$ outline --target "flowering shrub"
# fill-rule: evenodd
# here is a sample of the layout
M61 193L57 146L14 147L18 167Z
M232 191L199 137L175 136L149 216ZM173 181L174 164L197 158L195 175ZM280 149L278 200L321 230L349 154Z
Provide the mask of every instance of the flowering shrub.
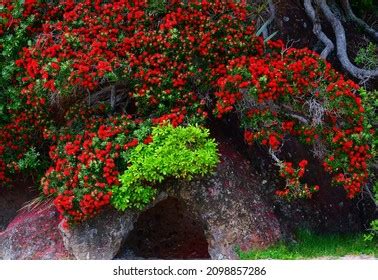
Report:
M248 143L257 142L267 147L281 169L281 175L287 178L288 185L277 194L298 197L308 196L319 188L298 184L305 170L303 165L297 172L287 163L282 163L275 154L283 144L285 137L290 136L296 137L305 145L312 146L314 154L323 161L323 165L326 171L332 174L334 183L343 186L350 199L360 192L368 177L368 162L371 156L369 143L372 139L372 131L367 124L364 115L361 99L357 94L358 86L351 81L347 81L314 53L307 50L300 50L290 49L285 52L279 51L272 52L264 58L248 57L242 57L230 61L227 75L217 80L220 90L216 95L224 97L217 103L218 113L222 115L225 107L227 111L236 109L242 113L242 124L245 129L244 137Z
M238 56L240 53L263 54L263 40L255 36L253 25L247 24L246 15L250 8L243 4L220 1L201 2L197 1L190 1L186 4L179 1L168 1L164 7L145 1L115 1L111 2L87 1L27 1L21 5L10 1L4 1L1 12L1 32L7 35L16 32L29 17L34 15L33 20L25 27L31 36L30 40L20 42L21 54L12 64L20 70L12 75L17 79L17 96L9 96L10 101L21 103L17 110L10 110L13 117L4 127L15 135L7 136L1 141L2 145L13 139L23 139L12 143L18 148L7 152L6 161L1 163L3 175L9 180L10 168L27 150L28 146L39 139L29 139L29 129L40 133L47 126L45 120L55 119L55 111L49 112L49 104L70 95L97 91L99 87L115 84L126 79L129 90L128 94L139 118L169 118L174 125L189 119L194 119L199 122L208 116L204 105L212 103L210 93L217 76L223 73L228 59ZM25 119L37 119L36 123L15 129L12 123L18 122L18 110L28 113Z
M188 161L176 171L170 163L166 166L157 166L156 142L179 158L193 155L194 151L186 149L184 139L173 144L168 136L150 143L153 126L169 121L173 127L186 126L185 130L164 128L178 137L189 133L202 141L207 134L196 130L187 124L205 124L206 118L221 117L234 112L240 117L246 143L265 146L276 162L287 184L276 193L287 198L309 197L320 187L307 185L303 179L306 169L306 158L297 163L284 162L279 152L287 137L295 137L312 149L336 184L341 185L351 199L358 194L368 178L368 162L371 157L372 130L367 121L356 84L345 79L316 54L306 49L285 49L281 41L264 42L255 32L254 26L249 19L254 7L246 1L200 0L176 1L118 0L114 1L70 0L45 1L41 0L16 1L4 0L0 7L0 65L4 69L0 81L7 89L0 99L0 184L12 184L11 179L31 155L28 151L33 147L49 147L52 164L41 181L44 194L53 196L58 209L65 218L71 221L80 221L93 216L102 208L112 202L117 208L140 207L153 196L153 185L166 176L193 175L215 163L215 158L204 157L204 161ZM84 105L97 103L102 98L110 101L110 110L92 108L86 109ZM127 179L130 173L135 168L134 180ZM119 116L115 114L117 101L118 105ZM133 164L128 167L130 154ZM157 128L154 133L164 133ZM80 107L72 107L76 102Z
M37 6L37 1L1 1L0 6L0 83L1 91L0 102L0 185L8 185L12 183L11 177L13 177L21 171L24 173L35 173L35 168L24 168L23 164L27 159L24 158L33 146L38 147L41 143L42 135L42 131L46 125L48 119L45 114L45 108L40 107L36 107L37 103L34 97L25 95L30 92L31 85L27 86L23 89L21 79L24 74L21 68L16 65L16 60L20 58L19 54L22 49L32 44L33 38L37 33L43 20L39 3ZM43 155L40 160L44 163ZM42 104L45 99L41 99Z
M66 116L67 125L62 127L59 131L45 131L45 137L52 141L49 154L54 164L48 169L41 181L43 193L48 196L55 196L54 203L62 216L71 221L81 221L93 216L102 208L110 203L111 195L110 187L119 185L118 175L127 167L120 158L122 153L134 147L148 135L139 132L144 126L140 120L134 120L129 116L124 115L120 116L105 117L100 114L104 109L103 105L97 110L92 109L84 110L71 110ZM76 117L71 116L74 112Z
M104 118L100 113L105 111L103 106L97 110L89 109L78 114L76 110L72 110L66 115L67 125L57 132L45 130L45 138L50 137L54 144L50 146L50 156L54 164L46 172L41 181L44 194L55 197L54 202L58 210L65 219L70 222L78 222L94 216L104 207L112 202L116 208L124 210L128 208L141 208L152 199L156 191L155 186L142 186L143 184L160 182L167 177L171 176L188 178L193 175L209 173L217 161L216 146L214 142L208 139L208 132L197 127L179 127L175 128L171 125L154 128L150 136L151 121L144 122L125 115ZM75 111L77 117L71 116Z
M210 172L215 167L218 162L217 147L215 141L208 138L209 134L208 130L203 130L198 127L192 126L174 128L172 125L155 127L152 132L151 143L141 143L130 153L123 154L123 159L131 165L120 177L121 184L112 189L113 195L112 203L117 209L124 210L131 207L140 208L150 201L152 196L155 194L155 190L151 187L159 183L168 178L175 178L190 179L196 175L204 175Z

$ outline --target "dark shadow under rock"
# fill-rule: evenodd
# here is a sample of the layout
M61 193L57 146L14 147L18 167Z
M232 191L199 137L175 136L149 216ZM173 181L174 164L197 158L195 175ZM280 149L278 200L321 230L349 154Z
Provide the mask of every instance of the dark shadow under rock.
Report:
M191 213L186 208L184 204L177 199L170 197L165 200L157 204L152 208L141 214L138 220L134 226L134 230L130 234L127 239L124 246L116 258L121 259L136 259L140 258L155 259L209 259L208 247L202 223L198 220L194 219Z
M23 207L25 203L29 201L38 195L38 192L25 183L21 182L14 186L5 188L0 188L0 232L6 229L6 228L13 218L17 216L17 212Z
M273 195L275 190L280 188L284 185L284 181L278 175L278 169L272 162L266 161L261 163L259 172L266 180L265 197L271 198L271 204L274 205L275 213L285 233L292 233L301 228L305 228L318 233L342 233L361 232L368 228L370 222L374 217L374 212L375 206L372 200L366 197L358 196L353 199L348 199L345 190L340 186L333 186L331 183L331 176L324 171L320 161L312 156L310 152L310 148L303 145L293 139L287 139L285 146L279 157L283 159L297 164L301 159L309 159L309 165L304 177L304 182L314 185L320 185L320 191L314 194L311 199L300 199L289 202L283 199L279 199ZM256 150L250 149L248 151L250 158L256 158Z

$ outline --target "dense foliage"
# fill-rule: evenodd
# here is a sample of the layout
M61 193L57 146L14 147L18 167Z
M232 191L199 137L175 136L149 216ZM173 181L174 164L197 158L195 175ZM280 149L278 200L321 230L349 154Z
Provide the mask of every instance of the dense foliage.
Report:
M194 176L199 175L204 175L210 172L218 162L216 143L212 140L208 139L208 130L204 131L197 127L192 126L184 127L177 127L169 126L154 127L152 131L151 142L138 144L136 148L129 153L122 153L124 161L129 163L130 167L120 176L121 185L112 189L113 197L113 204L117 209L124 210L131 207L136 208L141 208L147 203L151 201L151 198L156 191L151 186L161 183L167 178L186 179L190 179Z
M364 182L368 179L367 162L371 157L369 143L372 137L371 132L364 118L364 110L361 99L356 93L358 86L351 81L346 81L315 54L308 51L291 49L284 53L272 53L260 59L254 57L250 58L243 57L230 61L227 76L219 81L222 96L232 96L242 101L236 105L242 113L242 125L246 128L245 137L248 142L253 142L257 141L269 147L272 153L278 150L285 138L290 135L296 137L306 145L312 146L316 156L322 159L325 170L332 174L335 183L343 186L348 193L348 197L353 197L360 192ZM303 177L305 162L301 161L299 165L302 169L296 172L292 167L292 163L283 162L274 157L281 169L281 174L288 179L287 187L278 194L299 197L309 197L313 191L318 190L317 186L311 187L306 184L300 184L298 178ZM223 101L224 106L233 105ZM242 96L241 89L246 91Z
M276 194L289 198L309 197L320 187L307 185L303 179L308 161L288 162L279 158L280 148L288 137L295 137L312 149L336 184L342 186L350 198L356 197L368 179L368 162L371 157L371 141L373 132L366 120L356 84L346 79L316 54L306 49L287 49L281 41L265 41L256 34L250 15L255 8L244 1L203 0L175 1L119 0L115 1L65 0L44 1L40 0L6 1L0 7L0 65L3 69L0 82L2 89L0 100L0 179L2 185L11 184L14 177L22 169L20 163L32 158L36 164L50 162L52 166L46 170L41 182L44 194L54 197L55 204L62 215L70 221L79 221L91 217L112 201L117 208L141 207L153 197L155 184L166 177L186 177L210 171L216 163L216 150L206 131L194 127L189 124L205 125L208 118L222 118L230 114L238 114L247 144L257 143L266 147L280 168L280 175L286 179L286 185ZM163 153L173 153L182 166L175 166ZM49 147L50 160L44 156L43 147ZM110 106L103 106L100 101L109 100ZM30 168L35 172L41 168ZM182 130L178 126L188 127Z
M94 216L101 209L112 202L115 207L122 210L130 208L141 208L152 200L157 191L157 182L161 183L164 179L172 177L180 178L209 173L217 163L217 152L215 143L208 139L208 133L197 127L175 127L165 124L153 128L151 135L149 121L135 120L129 115L121 115L104 118L104 105L99 108L88 108L85 114L73 116L70 110L66 116L66 124L58 131L45 131L45 136L57 144L50 146L50 157L54 163L46 172L41 181L44 195L55 197L54 202L62 216L71 221L81 221Z

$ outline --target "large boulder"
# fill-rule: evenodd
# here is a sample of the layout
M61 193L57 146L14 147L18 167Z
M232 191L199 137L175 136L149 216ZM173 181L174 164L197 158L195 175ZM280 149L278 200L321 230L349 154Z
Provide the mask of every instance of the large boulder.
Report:
M0 259L12 260L47 259L73 259L73 257L64 247L62 238L57 228L59 221L58 214L53 205L49 204L42 204L30 211L23 210L14 218L4 232L0 232Z
M229 118L217 123L212 129L219 135L226 135L234 140L232 146L237 149L249 160L253 172L258 174L263 179L262 184L256 185L257 188L261 186L259 194L266 199L268 204L273 206L275 216L279 221L283 235L283 239L290 240L295 239L295 232L299 229L305 228L320 234L362 232L368 228L371 220L376 219L378 214L375 204L368 195L357 196L355 199L348 199L343 188L339 186L331 186L331 176L325 172L323 167L321 161L313 156L312 148L304 145L294 138L285 138L284 145L278 154L279 159L296 163L303 159L308 159L309 163L308 168L303 179L311 185L320 185L320 191L314 194L311 199L301 199L289 201L275 196L275 190L285 187L285 180L279 176L279 169L266 150L266 147L262 147L256 144L251 146L245 144L244 139L242 138L236 116L230 116Z
M209 245L208 250L212 259L236 259L237 255L235 251L238 247L243 250L263 248L273 244L281 238L280 225L274 214L273 208L265 202L261 196L261 180L253 171L250 164L242 155L235 151L231 143L224 139L218 143L221 156L221 161L213 175L188 182L184 181L170 184L166 191L170 195L184 202L192 214L198 218L203 224L207 241Z
M111 208L108 208L102 212L95 218L69 228L64 228L61 223L59 226L64 242L65 246L77 259L86 260L94 259L95 260L110 260L116 255L123 243L125 238L133 228L133 226L139 214L135 211L128 211L124 213L118 212Z
M140 211L133 211L129 210L123 213L117 211L113 208L109 207L94 218L83 222L84 223L67 228L63 227L61 222L59 226L60 231L63 238L65 247L78 259L86 260L93 259L99 260L100 259L108 260L113 259L120 249L128 235L134 229L134 224L140 214ZM161 193L148 208L152 207L160 201L166 198L166 194Z
M251 171L250 164L239 153L234 150L228 141L223 139L220 143L219 148L221 156L221 162L213 175L189 181L183 181L171 180L161 187L162 191L158 198L148 208L154 207L157 203L169 197L173 197L185 205L188 211L192 215L191 220L199 221L203 226L208 246L209 255L213 259L234 259L238 257L234 250L238 247L244 250L265 247L273 244L281 238L280 227L271 207L260 197L260 189L261 183L258 176ZM120 213L110 208L97 217L70 229L60 227L66 248L78 259L112 259L118 252L132 230L141 212L131 211Z

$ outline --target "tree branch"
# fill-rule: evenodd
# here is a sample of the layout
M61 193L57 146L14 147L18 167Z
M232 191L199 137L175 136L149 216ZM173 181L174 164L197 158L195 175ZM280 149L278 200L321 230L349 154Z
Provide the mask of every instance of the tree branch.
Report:
M304 7L306 12L308 16L311 20L313 24L313 32L317 37L325 46L324 50L321 52L320 56L325 60L328 56L333 50L334 49L334 45L332 41L328 38L324 32L322 32L321 24L320 24L315 12L315 11L312 5L311 0L304 0Z
M265 39L269 37L268 28L269 25L274 21L276 13L276 11L274 3L273 4L272 0L268 0L268 1L270 16L266 22L264 24L263 31L262 29L263 38Z
M114 84L111 88L111 95L110 100L111 108L112 112L113 112L115 108L116 98L116 88Z
M304 117L295 112L290 106L284 104L284 105L281 106L285 109L286 109L285 113L289 116L296 119L302 123L306 124L307 126L310 122L310 121ZM282 111L282 108L281 109Z
M371 27L364 21L356 16L353 11L350 5L349 0L340 0L341 4L343 9L347 15L347 17L357 24L360 27L365 31L367 35L371 37L374 41L378 42L378 31Z
M350 73L350 74L359 79L364 79L368 77L374 77L378 76L378 69L372 70L368 70L359 68L352 64L348 56L346 46L346 40L345 31L343 26L340 21L333 13L327 4L325 0L316 0L317 5L319 6L328 22L330 23L334 32L336 38L337 50L337 55L340 62L344 69Z
M125 86L128 84L123 82L124 83L120 82L119 83L113 84L103 88L100 90L88 96L88 100L90 106L100 101L103 101L110 100L110 103L113 110L117 102L121 101L123 98L120 99L116 96L119 91L120 93L120 90L116 90L117 85L118 86ZM123 91L122 89L121 92Z

